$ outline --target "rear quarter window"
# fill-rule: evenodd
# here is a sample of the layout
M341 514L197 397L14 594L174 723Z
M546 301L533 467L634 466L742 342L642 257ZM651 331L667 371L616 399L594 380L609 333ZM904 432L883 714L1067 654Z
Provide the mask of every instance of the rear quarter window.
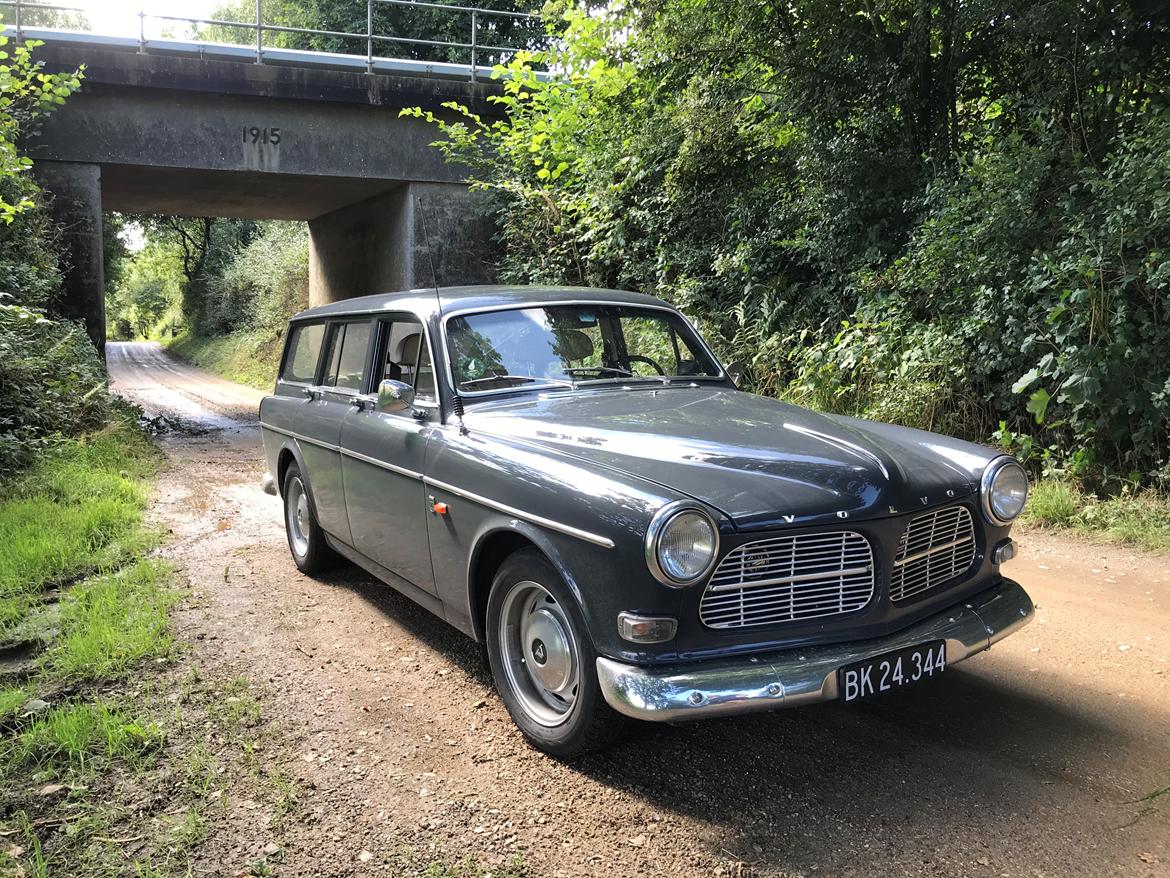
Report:
M314 382L325 332L325 324L296 325L291 331L288 344L288 350L281 376L282 380L291 382L310 383Z

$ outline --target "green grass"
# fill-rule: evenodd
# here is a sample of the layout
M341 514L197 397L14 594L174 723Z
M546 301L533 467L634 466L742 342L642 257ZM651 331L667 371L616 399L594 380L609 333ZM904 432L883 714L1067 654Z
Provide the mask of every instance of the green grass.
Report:
M283 340L267 334L250 331L238 331L224 336L207 337L190 334L180 335L168 344L168 350L182 359L228 380L269 391L273 388Z
M31 698L28 691L24 686L2 686L0 690L0 724L12 719L19 713L22 707Z
M4 765L8 771L34 768L69 769L78 772L92 771L97 766L113 760L136 764L147 754L159 748L166 737L154 722L142 722L129 715L123 708L104 701L95 701L68 705L54 709L36 718L17 734L4 754Z
M0 640L11 636L17 625L27 616L38 594L48 586L97 571L111 569L146 549L156 537L140 526L147 498L145 479L157 469L156 452L133 425L120 422L97 436L65 441L13 481L0 485Z
M1022 520L1026 523L1057 529L1074 530L1103 536L1117 542L1157 551L1170 551L1170 498L1152 491L1134 494L1126 492L1113 497L1099 498L1066 481L1046 478L1033 486Z
M62 631L42 660L42 665L50 677L64 681L107 680L121 677L145 659L169 654L173 643L166 614L178 596L170 586L170 566L159 560L138 560L118 572L87 581L71 589L63 601L57 623Z

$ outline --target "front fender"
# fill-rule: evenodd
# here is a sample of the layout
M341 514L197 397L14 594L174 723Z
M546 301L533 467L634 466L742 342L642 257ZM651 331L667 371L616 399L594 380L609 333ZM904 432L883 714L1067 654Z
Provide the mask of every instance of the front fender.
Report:
M497 569L503 558L496 558L492 546L512 545L520 539L527 541L544 555L555 568L571 592L581 615L585 617L585 609L581 587L562 550L546 531L528 522L493 513L483 521L474 537L466 574L466 610L475 639L482 642L484 638L484 616L486 611L487 591L482 587L480 565L486 563Z

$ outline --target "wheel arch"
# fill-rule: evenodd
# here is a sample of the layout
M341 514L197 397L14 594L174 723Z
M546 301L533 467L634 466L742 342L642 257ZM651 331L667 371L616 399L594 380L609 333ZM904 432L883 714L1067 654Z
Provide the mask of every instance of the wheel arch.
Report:
M277 485L279 494L283 499L285 477L290 465L295 462L299 470L306 489L306 496L315 517L317 515L310 476L306 467L300 451L295 442L286 442L282 447L277 456Z
M513 520L491 527L480 535L472 552L468 572L469 610L475 640L484 642L488 597L494 580L500 568L510 556L524 549L532 549L540 553L554 568L568 587L580 607L581 596L576 581L569 573L559 553L543 531L525 522Z

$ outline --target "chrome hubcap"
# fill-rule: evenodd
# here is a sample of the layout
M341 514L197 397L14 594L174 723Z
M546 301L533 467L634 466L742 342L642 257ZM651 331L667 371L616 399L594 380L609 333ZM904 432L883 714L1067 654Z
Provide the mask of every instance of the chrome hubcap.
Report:
M307 499L302 482L299 478L294 478L290 485L286 506L286 521L293 551L299 558L307 554L309 546L310 514Z
M568 717L576 700L579 682L579 652L572 627L562 607L544 587L532 581L523 581L512 586L503 601L499 642L506 676L523 709L536 722L549 727L563 723Z

